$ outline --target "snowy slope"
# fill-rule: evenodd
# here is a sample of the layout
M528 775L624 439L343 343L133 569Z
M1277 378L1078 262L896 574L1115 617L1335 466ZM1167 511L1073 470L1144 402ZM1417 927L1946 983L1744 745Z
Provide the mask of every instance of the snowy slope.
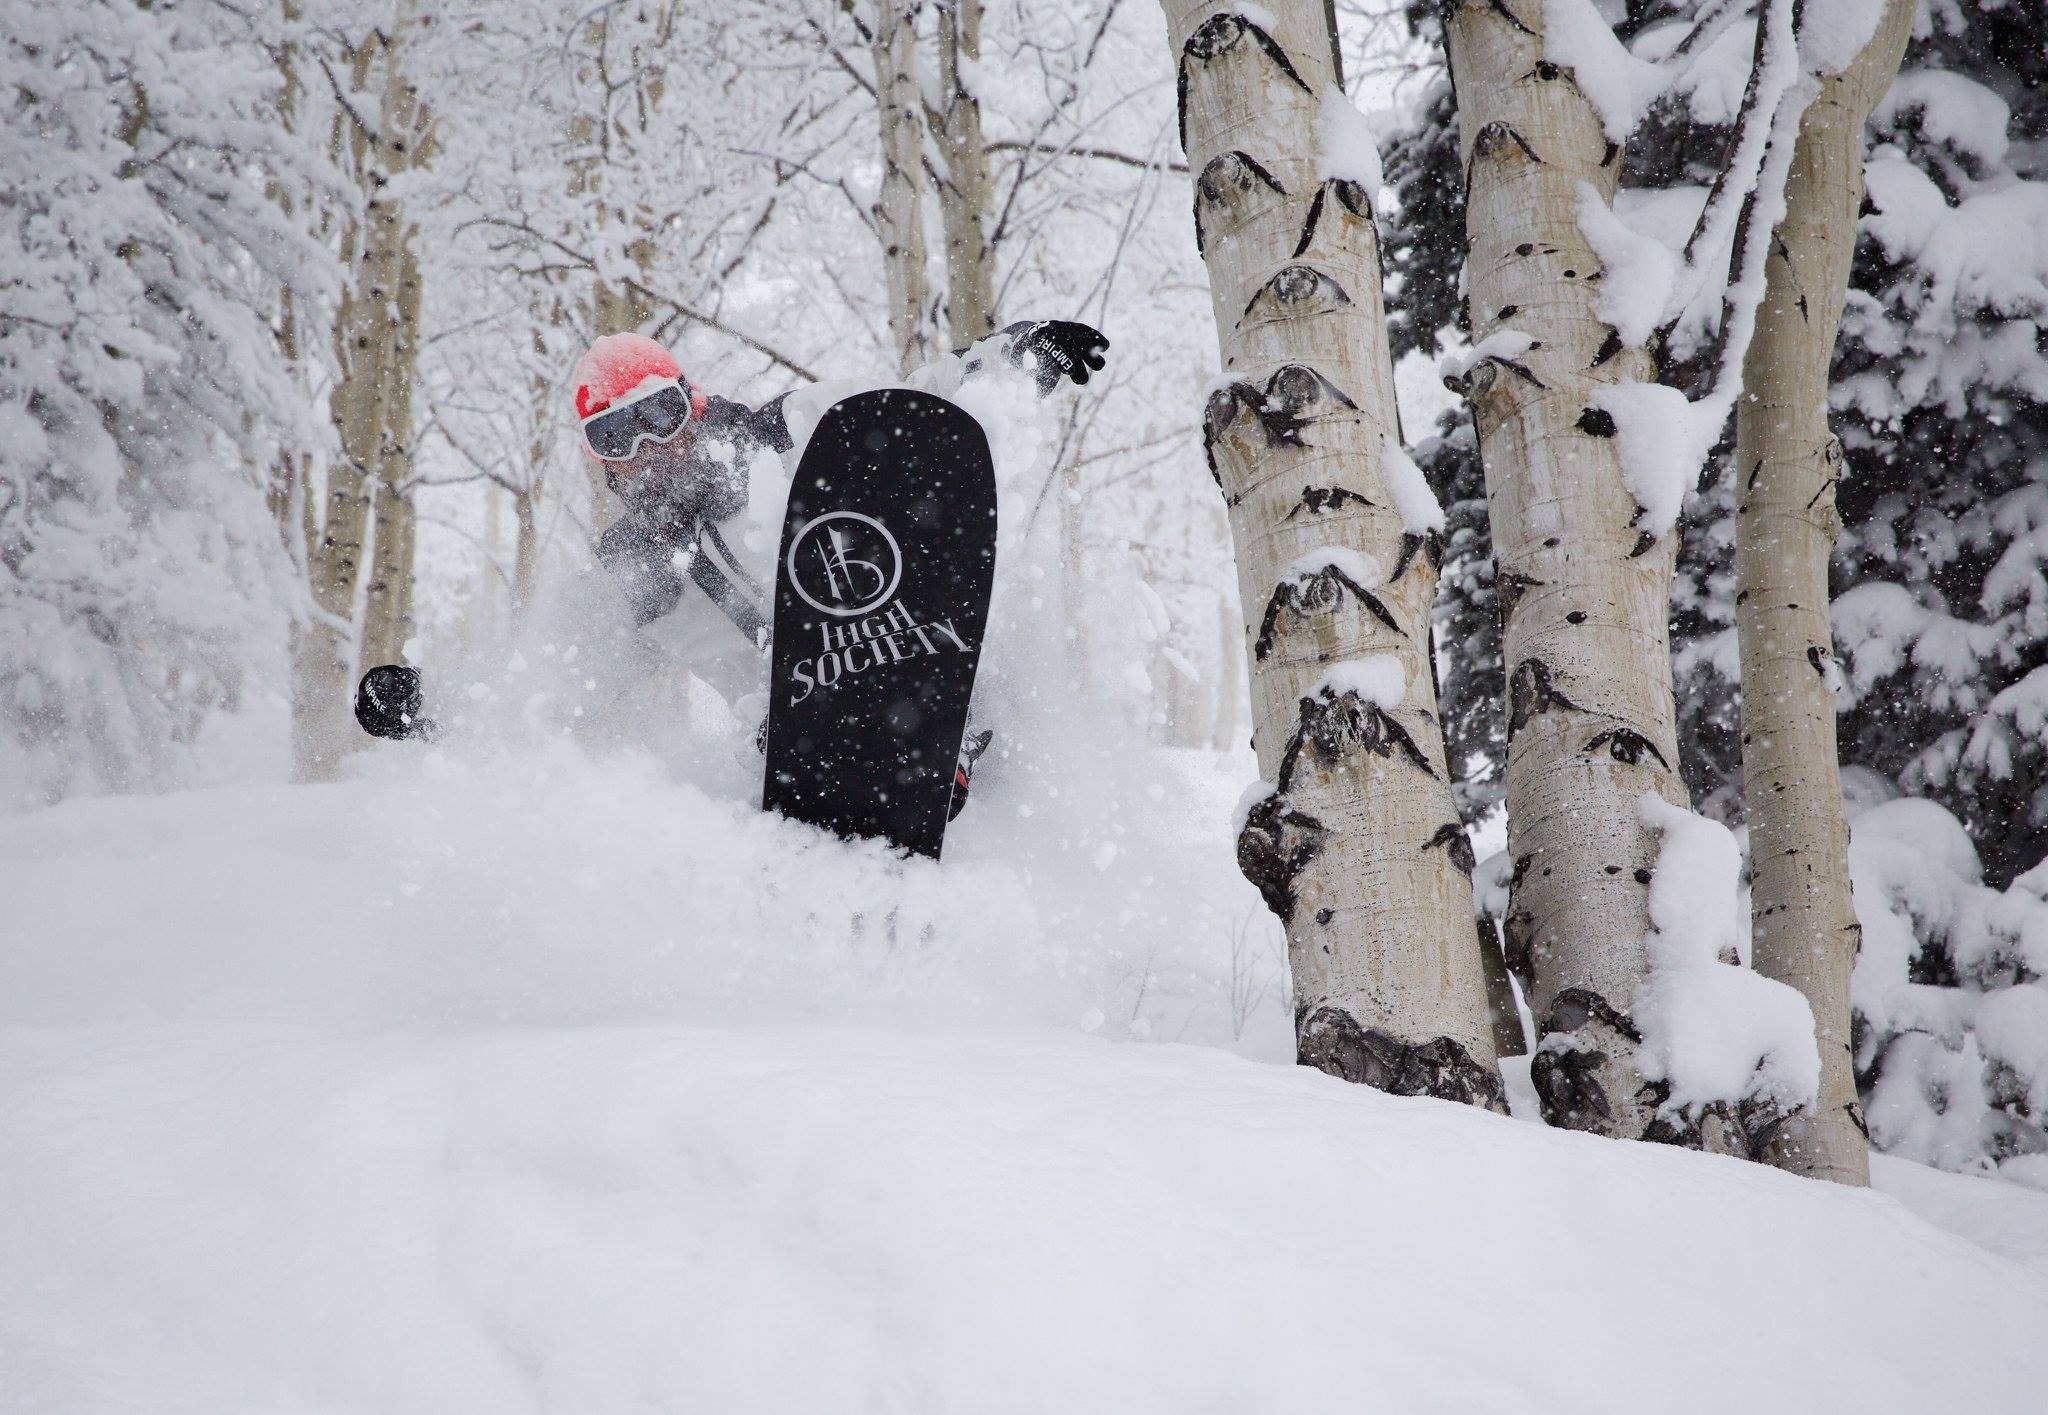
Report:
M234 787L152 799L87 801L0 822L0 1185L0 1410L992 1411L2037 1409L2048 1368L2048 1195L1885 1164L1880 1181L1967 1238L1934 1227L1891 1196L1837 1190L1732 1161L1573 1136L1431 1102L1398 1100L1218 1047L1111 1040L1143 1031L1228 1043L1228 921L1239 895L1191 817L1183 860L963 849L941 872L823 844L633 765L555 757L518 773L421 756L336 788ZM1257 1009L1285 1037L1283 1003Z

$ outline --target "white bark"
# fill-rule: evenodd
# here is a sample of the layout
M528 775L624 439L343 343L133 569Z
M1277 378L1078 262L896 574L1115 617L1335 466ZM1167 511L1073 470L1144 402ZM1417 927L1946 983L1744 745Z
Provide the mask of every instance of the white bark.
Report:
M1913 18L1911 0L1891 0L1876 34L1846 71L1826 77L1803 117L1786 189L1786 211L1769 247L1764 295L1744 366L1744 393L1737 406L1736 620L1741 654L1744 787L1751 848L1753 957L1756 970L1800 989L1813 1009L1823 1070L1817 1110L1788 1117L1767 1148L1773 1162L1793 1171L1855 1185L1868 1184L1868 1144L1858 1105L1851 1049L1849 984L1860 936L1851 898L1833 702L1827 566L1839 525L1834 496L1842 449L1827 424L1828 373L1842 312L1863 189L1862 154L1864 125L1897 71Z
M665 72L656 65L637 70L636 101L617 112L607 107L613 95L601 61L597 72L600 110L578 116L569 124L573 143L589 155L572 166L569 185L572 196L580 198L597 231L625 229L624 254L631 267L623 271L592 264L591 331L594 336L645 332L653 326L658 307L647 291L657 248L651 239L634 233L645 229L646 216L606 187L612 163L629 161L647 137L648 114L659 105L666 90ZM583 457L590 497L589 524L595 529L611 524L624 514L624 504L609 487L604 463ZM601 57L609 53L609 14L597 12L588 27L589 52ZM665 11L650 37L657 46L667 40L674 12Z
M1599 263L1578 226L1575 202L1582 181L1611 200L1622 160L1570 73L1543 62L1543 7L1535 0L1462 0L1445 18L1468 184L1468 304L1473 341L1512 327L1537 341L1525 355L1483 362L1462 382L1479 435L1504 612L1510 731L1506 780L1514 879L1505 933L1509 962L1523 977L1544 1043L1532 1070L1550 1123L1614 1135L1722 1144L1716 1135L1672 1135L1655 1117L1657 1098L1635 1066L1638 1033L1628 1014L1647 972L1647 883L1658 847L1639 819L1637 800L1649 789L1682 806L1667 625L1676 540L1639 531L1613 439L1595 418L1580 426L1596 387L1654 377L1650 355L1621 341L1593 312Z
M382 423L378 459L371 574L364 598L361 662L363 666L402 662L413 631L413 597L416 524L410 486L413 463L412 388L416 374L421 291L419 265L409 243L417 229L408 225L402 233L397 262L398 278L389 317L393 326L387 346L389 362L381 377L378 400Z
M1273 31L1214 0L1164 0L1183 101L1182 124L1227 380L1206 408L1205 443L1229 506L1246 626L1255 744L1272 795L1254 807L1239 840L1239 862L1288 928L1300 1060L1380 1088L1502 1106L1481 962L1470 917L1470 851L1452 803L1434 691L1429 628L1439 557L1434 535L1408 535L1381 466L1397 424L1371 193L1321 176L1317 132L1325 94L1334 84L1332 44L1322 0L1272 2ZM1375 655L1397 659L1406 685L1398 700L1324 680L1331 667Z
M381 157L373 135L339 117L332 151L339 167L352 173L368 199L348 235L349 279L336 312L335 355L339 379L330 399L330 411L338 436L341 456L327 468L321 516L308 546L307 570L315 613L293 636L293 771L303 780L332 776L344 756L359 744L349 705L355 648L355 599L368 529L370 481L375 472L383 422L377 406L377 382L386 362L384 305L394 281L398 212L378 194ZM382 46L373 35L351 55L351 89L364 95Z
M1214 696L1210 744L1217 752L1236 749L1240 702L1242 649L1235 632L1238 617L1224 596L1219 595L1217 610L1218 648L1218 670L1214 680Z
M420 300L418 264L408 246L413 230L388 189L391 179L420 159L423 122L416 94L401 73L396 52L402 27L389 36L372 34L351 57L351 86L357 95L368 93L374 77L379 98L374 134L342 118L333 146L337 164L353 174L365 201L349 238L351 276L336 315L335 348L339 377L329 403L342 454L327 470L323 517L309 542L306 565L316 613L294 636L293 770L303 779L327 778L362 740L349 712L359 647L381 653L401 646L410 609L412 529L409 506L393 508L379 519L385 552L372 584L367 642L359 641L356 598L370 526L373 486L398 487L409 471L410 397Z
M872 51L883 167L879 197L875 208L876 228L884 259L890 329L901 375L907 375L930 361L925 312L929 298L923 213L922 106L916 79L915 10L909 0L875 0Z
M988 159L982 131L980 102L974 90L980 51L981 0L945 0L938 8L938 84L943 107L929 116L944 164L938 190L946 257L948 338L953 349L964 349L995 329L994 259L984 223L989 206L990 181Z

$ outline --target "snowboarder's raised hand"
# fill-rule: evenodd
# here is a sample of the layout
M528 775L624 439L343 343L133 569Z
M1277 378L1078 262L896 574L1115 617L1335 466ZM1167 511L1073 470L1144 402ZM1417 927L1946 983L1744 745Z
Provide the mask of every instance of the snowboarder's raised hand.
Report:
M434 723L423 716L423 698L420 673L409 666L384 665L368 669L359 683L354 708L357 723L370 735L389 739L430 738L436 730Z
M1035 367L1035 376L1040 393L1051 392L1063 376L1077 385L1086 385L1092 372L1103 369L1109 341L1101 332L1085 324L1069 321L1034 321L1009 326L1001 334L1009 337L1005 352L1014 364Z

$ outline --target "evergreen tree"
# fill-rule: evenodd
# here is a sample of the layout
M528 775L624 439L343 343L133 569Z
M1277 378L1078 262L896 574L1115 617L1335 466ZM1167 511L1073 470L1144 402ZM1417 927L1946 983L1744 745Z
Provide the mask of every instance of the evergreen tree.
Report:
M1848 458L1841 495L1847 529L1836 561L1836 631L1846 673L1844 759L1942 803L1966 825L1991 883L2001 887L2037 860L2048 811L2048 450L2048 122L2040 14L1993 0L1945 0L1877 117L1879 131L1849 310L1834 372L1834 397Z
M296 229L265 188L308 183L308 166L275 121L279 87L264 32L234 7L202 1L151 7L111 0L17 8L0 43L0 168L24 175L0 194L0 625L0 798L52 798L77 790L150 787L175 778L184 745L215 710L236 701L249 667L277 649L298 595L264 489L280 448L316 434L265 316L280 282L316 300L332 281L328 255Z

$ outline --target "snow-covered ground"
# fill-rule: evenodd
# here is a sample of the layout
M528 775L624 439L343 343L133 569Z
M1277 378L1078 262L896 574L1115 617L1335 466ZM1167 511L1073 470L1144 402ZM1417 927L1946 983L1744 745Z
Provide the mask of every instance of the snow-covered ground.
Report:
M1290 1066L1266 919L1248 913L1217 824L1243 774L1186 769L1147 808L1182 832L1143 843L1038 813L1025 833L992 790L943 869L823 842L627 759L596 763L565 749L510 764L405 749L331 788L228 784L174 796L77 801L0 824L0 1410L517 1411L2039 1410L2048 1366L2048 1194L1880 1160L1878 1193L1853 1193L1727 1160L1571 1135L1432 1102L1394 1099Z

